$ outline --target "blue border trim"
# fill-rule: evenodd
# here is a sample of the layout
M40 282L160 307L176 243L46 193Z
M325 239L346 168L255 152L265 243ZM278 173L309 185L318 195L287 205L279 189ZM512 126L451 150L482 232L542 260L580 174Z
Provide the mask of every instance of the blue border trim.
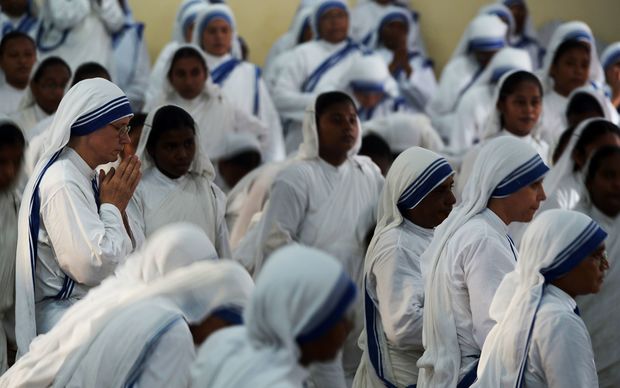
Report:
M408 209L412 209L416 206L433 190L455 172L445 158L439 158L430 164L403 192L398 199L397 206L401 212Z
M129 101L125 95L113 99L113 100L94 110L81 116L75 121L71 127L71 136L83 136L103 127L114 121L132 114L131 107Z
M487 37L483 38L476 38L469 41L468 46L468 52L475 51L487 51L498 50L504 47L506 43L504 38L490 38Z
M537 154L518 167L505 177L497 186L491 194L491 198L501 198L509 196L522 188L534 182L545 175L549 171L549 167L545 164L538 154Z
M226 306L222 306L214 310L210 315L215 316L231 324L235 325L239 325L243 324L243 309L241 306L233 305L228 305Z
M605 62L602 65L605 70L610 66L616 63L616 62L620 61L620 48L616 49L618 50L612 52Z

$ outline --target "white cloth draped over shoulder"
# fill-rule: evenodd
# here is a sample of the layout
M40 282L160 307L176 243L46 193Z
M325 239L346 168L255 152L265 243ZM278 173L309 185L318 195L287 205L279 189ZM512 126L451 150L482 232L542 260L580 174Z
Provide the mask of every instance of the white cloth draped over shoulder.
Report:
M420 369L418 387L455 387L461 376L466 376L476 362L477 354L491 325L488 316L488 305L503 274L510 271L509 264L514 265L515 253L507 235L506 225L487 207L488 199L505 197L541 178L549 170L536 151L523 141L512 137L500 137L491 140L483 147L475 163L472 175L465 187L462 201L436 230L432 241L422 258L423 273L426 285L425 293L423 340L425 351L417 364ZM474 263L490 268L480 268L478 272L482 277L475 293L479 299L476 305L461 305L467 296L468 289L466 285L459 291L451 289L457 286L454 277L459 270L457 260L467 260L467 251L453 257L449 251L467 248L454 245L453 237L464 230L463 225L471 221L485 227L480 230L486 235L469 238L483 242L482 249L486 249L486 259L480 255ZM470 245L475 256L475 240ZM475 321L479 331L474 332ZM459 285L467 280L461 279ZM475 311L478 317L472 316Z
M620 266L612 264L605 274L605 278L600 291L596 294L584 295L577 297L580 314L588 329L591 338L594 355L595 364L598 372L599 386L603 388L614 388L620 380L620 350L616 345L620 340L620 333L612 323L620 321L620 311L617 307L617 302L620 297L620 288L616 287L620 279ZM588 195L585 195L575 209L589 216L603 228L608 234L605 245L610 261L620 256L620 217L611 217L605 214L592 203Z
M357 388L385 386L411 386L417 383L417 371L414 366L422 352L422 314L424 302L424 284L422 276L420 257L432 239L433 230L420 227L404 218L401 212L415 207L433 190L454 173L447 161L431 151L413 146L399 155L390 168L379 202L375 232L367 251L364 268L365 328L360 337L360 346L364 352L353 386Z
M129 103L126 97L118 87L106 80L98 78L82 81L74 86L62 100L51 125L43 155L25 189L19 215L16 266L16 339L21 354L26 352L31 341L36 335L35 298L53 297L46 307L51 306L51 315L63 310L73 301L69 299L73 288L81 295L113 272L117 264L123 261L132 248L132 243L124 227L121 214L114 205L105 203L98 207L91 179L96 173L70 148L66 147L71 135L83 135L94 131L116 120L131 115ZM66 239L68 233L72 238Z
M66 59L73 70L83 63L88 62L96 62L102 65L111 72L114 79L114 61L111 34L122 29L124 22L124 15L121 6L117 0L102 0L98 1L88 0L46 0L41 8L40 17L40 26L37 38L38 49L41 57L56 56Z
M555 144L562 133L567 127L567 120L565 115L567 103L567 96L563 96L554 90L554 83L550 73L554 58L557 50L564 42L572 40L586 42L590 47L590 61L588 82L598 89L603 87L604 83L604 73L599 60L593 36L589 26L582 22L574 21L561 24L553 33L544 58L543 65L540 71L540 76L545 93L543 100L543 115L540 136L550 144Z
M119 266L113 275L105 280L97 287L90 290L86 297L76 303L68 309L59 322L50 332L39 336L33 341L30 350L0 379L0 383L5 383L17 386L33 383L41 385L50 385L65 359L83 343L85 337L91 334L90 320L98 318L103 311L113 309L124 301L127 295L132 294L134 290L143 291L150 283L179 268L185 267L199 261L218 259L217 253L205 233L196 226L189 224L173 224L164 227L150 237L142 248L127 259L123 265Z
M195 27L193 31L192 43L200 47L205 51L205 55L212 82L220 87L224 96L246 113L259 119L268 130L270 142L264 154L264 161L279 161L284 159L285 155L283 135L279 116L263 79L261 70L257 65L238 59L230 53L220 56L216 56L206 51L202 44L203 33L211 21L217 19L224 20L229 24L232 31L231 42L236 41L237 36L235 19L231 9L226 4L213 4L197 15Z
M190 378L190 366L194 359L194 343L188 325L198 325L211 315L224 310L240 314L250 297L253 287L253 280L240 265L228 260L215 262L198 262L175 271L154 282L141 291L130 296L119 306L107 310L97 319L91 321L91 333L83 345L68 357L54 380L53 387L120 386L138 385L152 387L187 386ZM165 348L171 338L177 339L172 348Z
M520 259L514 271L505 276L497 291L490 308L490 314L497 323L489 334L484 345L477 374L479 379L472 387L488 387L511 386L545 387L552 386L598 387L597 379L590 340L585 326L575 309L577 303L568 294L549 283L569 272L596 250L608 234L589 217L577 212L556 209L544 212L529 225L522 240Z
M232 386L242 388L301 387L308 376L306 368L299 364L301 355L300 344L311 341L321 337L346 316L355 299L356 287L341 264L331 256L312 248L294 245L277 250L268 261L256 280L256 287L244 314L244 327L221 330L213 335L199 348L197 359L192 368L192 387L228 388Z
M147 149L147 144L158 112L161 107L151 110L145 121L136 153L141 161L143 176L132 198L127 210L128 214L139 227L134 233L135 241L142 241L163 226L175 222L190 222L200 227L213 243L220 257L230 257L231 253L228 238L228 231L225 220L226 196L214 183L215 173L214 168L202 146L203 142L201 138L204 134L200 132L200 127L196 128L196 148L193 162L185 175L176 179L169 178L159 170Z
M192 100L185 99L177 93L166 76L164 83L164 88L159 95L146 105L145 110L150 111L161 105L177 105L190 113L196 122L200 134L199 138L203 148L208 155L213 155L224 141L225 133L231 131L237 132L246 131L254 133L260 140L262 153L269 149L270 135L268 130L259 120L243 111L226 98L218 86L212 83L211 76L207 78L202 92ZM194 50L202 58L206 67L207 61L203 52L198 46L191 44L180 44L175 47L166 64L164 74L168 74L172 66L173 58L178 51L184 49Z
M484 135L484 127L488 116L497 109L492 100L498 82L503 75L514 70L520 70L533 71L529 55L523 50L506 47L496 53L484 70L468 90L464 93L457 106L454 118L453 128L449 142L451 152L455 154L460 155L482 139Z
M478 64L472 52L476 50L497 50L505 46L507 26L500 18L494 15L479 15L471 22L442 72L437 92L427 106L427 112L430 116L436 129L440 132L443 138L448 138L451 131L452 116L461 97L477 78L484 69Z

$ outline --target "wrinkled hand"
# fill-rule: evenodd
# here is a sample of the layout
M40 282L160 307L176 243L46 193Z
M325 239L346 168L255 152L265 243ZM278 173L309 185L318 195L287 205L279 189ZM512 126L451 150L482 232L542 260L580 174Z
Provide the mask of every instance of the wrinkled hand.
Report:
M99 174L100 188L100 199L101 203L109 203L115 205L123 214L139 182L141 176L140 167L140 162L137 156L133 155L122 160L117 170L112 168L106 175L102 169Z

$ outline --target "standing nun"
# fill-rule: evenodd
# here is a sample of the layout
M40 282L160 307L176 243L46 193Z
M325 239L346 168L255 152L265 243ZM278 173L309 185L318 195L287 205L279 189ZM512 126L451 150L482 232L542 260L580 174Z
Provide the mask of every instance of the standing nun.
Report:
M484 345L477 372L478 380L472 387L598 387L598 383L590 339L575 300L575 296L599 292L602 283L604 271L609 268L604 243L607 234L599 225L586 215L567 210L553 210L543 213L529 226L524 234L520 258L515 269L504 277L490 307L490 315L497 323L490 332Z
M412 147L401 154L395 161L387 175L379 206L375 232L367 252L364 269L365 313L365 328L360 337L360 343L364 353L354 381L353 387L411 386L416 384L418 375L415 364L423 352L422 339L422 318L424 302L424 286L420 258L432 240L434 230L449 214L455 201L451 190L454 172L446 160L433 152L417 147Z
M152 110L149 114L145 122L136 154L142 162L143 176L133 196L128 208L128 213L138 227L134 232L134 236L137 241L149 236L163 226L175 222L189 222L199 226L214 244L220 257L231 257L225 218L226 195L214 184L215 172L213 166L202 148L198 129L190 114L178 106L168 105Z
M542 187L542 179L548 168L534 149L523 141L512 137L503 136L489 141L482 149L475 163L472 175L465 187L462 201L436 230L432 242L422 256L425 282L425 296L423 333L424 353L416 365L420 368L418 387L469 387L474 380L479 356L487 334L494 324L488 313L495 291L505 274L512 271L518 258L518 253L508 233L508 225L514 221L527 222L531 220L538 206L545 197Z
M194 225L179 223L165 226L149 238L144 246L133 254L116 270L114 274L103 281L101 285L92 289L86 296L68 309L59 322L51 331L34 339L30 350L0 379L0 383L10 383L15 386L35 382L43 386L49 386L67 357L76 349L83 344L90 334L91 321L99 318L103 312L120 306L127 296L142 292L152 283L174 271L200 261L217 260L217 252L203 231Z
M242 388L303 387L309 376L308 367L314 363L327 361L335 358L351 327L350 312L355 301L356 287L344 268L335 258L318 250L297 245L281 248L273 254L256 280L256 286L244 315L244 326L222 330L212 336L201 346L191 372L192 378L191 387L225 388L232 387Z
M192 42L204 50L212 82L218 85L226 97L246 113L257 117L269 131L271 142L265 156L265 161L276 161L283 160L285 156L283 137L280 119L261 75L261 70L257 65L238 59L232 55L233 42L237 41L236 23L231 9L226 4L213 4L197 16Z

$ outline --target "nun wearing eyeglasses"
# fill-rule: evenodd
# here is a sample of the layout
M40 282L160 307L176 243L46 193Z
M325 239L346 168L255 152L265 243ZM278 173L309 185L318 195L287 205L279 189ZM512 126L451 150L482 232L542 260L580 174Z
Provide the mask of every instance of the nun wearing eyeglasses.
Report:
M590 338L585 325L580 316L575 299L579 295L597 293L601 287L605 271L609 266L606 257L604 240L608 234L589 217L577 212L557 209L544 212L532 222L523 236L520 259L514 271L508 273L501 283L490 307L490 315L497 323L489 334L483 348L477 374L479 380L471 387L599 387Z
M416 385L418 374L415 364L423 352L422 339L422 318L424 302L424 287L420 257L432 240L435 227L449 215L455 200L452 190L454 172L446 160L433 152L413 146L399 155L388 172L379 205L377 226L366 256L364 273L365 309L365 328L358 341L364 353L352 387L402 387Z
M422 264L425 286L423 333L424 353L417 363L420 370L417 387L469 387L475 379L478 360L487 334L495 323L489 315L489 306L504 275L514 270L518 257L518 252L509 234L509 225L514 222L530 222L541 201L545 199L542 180L548 169L535 149L524 141L513 137L503 136L491 140L483 146L475 162L472 174L465 187L461 202L435 231L432 242L422 256Z
M298 245L290 245L275 252L270 258L256 280L256 286L244 313L244 326L221 330L210 337L200 348L191 372L191 387L227 388L232 387L243 388L304 387L309 377L309 366L334 359L343 345L352 324L350 316L356 297L356 286L343 267L335 258L319 250ZM332 383L318 387L336 387Z
M116 160L125 144L131 142L127 133L127 125L132 115L128 99L117 86L106 80L96 78L79 82L66 94L60 104L50 128L43 156L37 164L24 192L18 220L18 242L16 262L16 338L20 354L27 352L31 340L38 334L47 332L60 318L68 308L113 272L133 249L132 235L125 210L140 178L140 161L134 156L124 159L116 170L112 169L106 174L94 171L97 166Z

